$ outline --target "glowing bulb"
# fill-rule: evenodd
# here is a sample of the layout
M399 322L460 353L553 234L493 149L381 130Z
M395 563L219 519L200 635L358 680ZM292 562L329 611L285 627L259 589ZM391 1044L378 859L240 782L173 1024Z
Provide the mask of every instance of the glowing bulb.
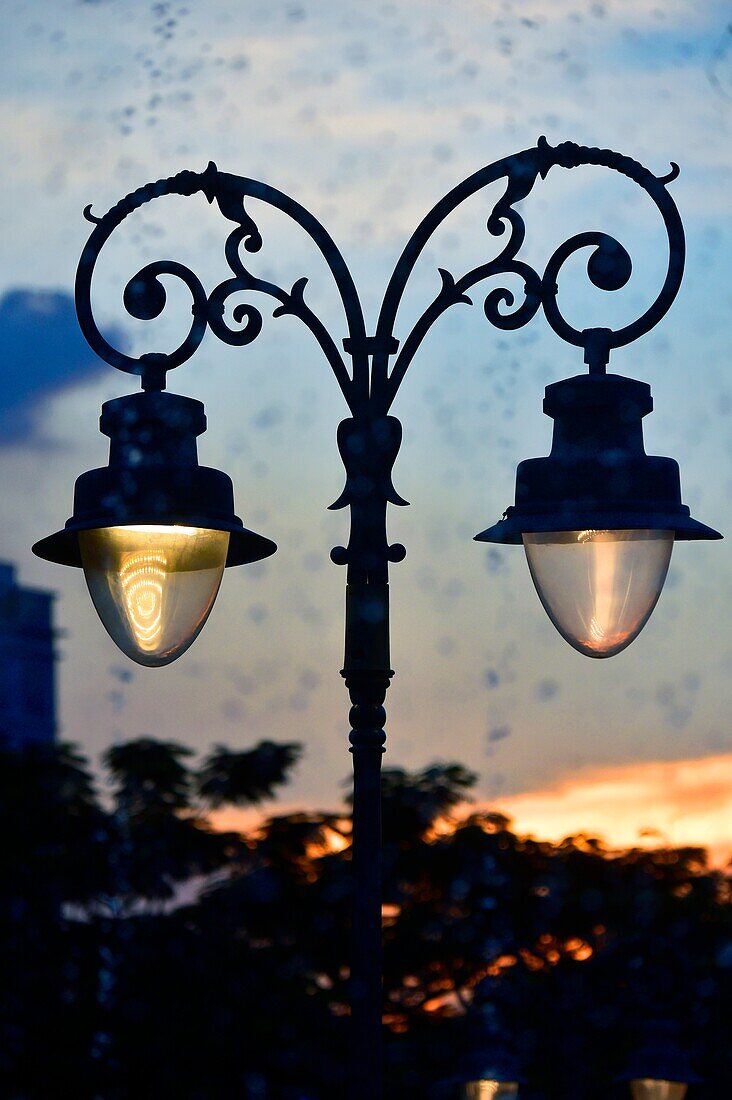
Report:
M484 1079L466 1083L464 1090L465 1100L506 1100L510 1097L517 1097L519 1086L516 1082L501 1082L494 1080Z
M577 531L523 534L523 540L531 575L542 603L557 629L572 646L585 655L598 658L612 656L627 647L645 625L659 597L667 572L674 540L673 532L652 530L581 530Z
M686 1083L651 1079L638 1079L630 1081L632 1100L684 1100L688 1087Z
M157 667L172 662L190 646L204 625L219 589L228 551L229 533L224 531L181 526L138 525L91 529L79 533L79 542L86 581L97 612L108 633L123 652L140 664Z

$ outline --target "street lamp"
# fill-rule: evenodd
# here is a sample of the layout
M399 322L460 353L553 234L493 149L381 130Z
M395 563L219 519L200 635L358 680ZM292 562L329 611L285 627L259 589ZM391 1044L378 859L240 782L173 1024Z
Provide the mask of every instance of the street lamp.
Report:
M684 1100L690 1084L701 1083L702 1079L693 1070L688 1052L683 1047L680 1027L675 1021L666 1019L650 1019L643 1028L640 1043L632 1053L626 1067L619 1080L628 1082L632 1100Z
M460 1096L460 1100L508 1100L513 1097L519 1097L523 1080L518 1059L511 1049L511 1041L494 1026L486 1028L485 1023L482 1028L474 1025L470 1035L475 1041L475 1048L463 1059L458 1073L439 1083L434 1095Z
M641 419L652 407L650 387L643 382L604 373L603 359L590 361L590 373L547 386L543 409L555 422L552 450L549 457L524 461L517 467L516 504L507 510L504 519L476 537L482 541L511 543L523 541L531 575L542 603L560 634L579 651L591 657L609 657L621 651L634 639L648 620L663 587L675 539L715 538L719 535L691 518L681 502L679 471L675 460L645 455Z
M354 764L353 857L355 885L351 995L353 1047L351 1095L358 1100L380 1096L381 989L380 982L380 764L386 738L384 700L390 682L388 568L405 557L405 547L386 538L386 504L406 505L393 486L391 471L400 447L402 427L389 410L416 351L434 322L455 303L473 304L467 293L489 279L507 276L524 288L519 304L504 285L489 292L482 305L489 323L502 330L520 329L542 309L558 336L583 350L589 373L548 386L544 408L556 423L550 457L519 464L515 504L478 540L524 544L532 577L550 617L566 639L589 656L608 656L625 647L643 626L660 593L674 539L720 538L718 533L691 519L682 503L676 462L644 455L640 420L652 407L646 384L606 373L610 352L648 332L666 314L678 291L684 267L684 230L667 186L679 174L676 166L663 178L618 153L565 143L553 148L543 137L535 146L481 169L451 190L424 218L405 247L387 286L374 335L368 335L359 296L341 253L319 220L288 196L265 183L221 172L211 163L203 173L184 172L138 189L100 218L85 210L94 228L79 262L75 302L82 330L92 348L110 365L141 378L142 392L105 403L100 428L110 439L109 466L83 474L76 482L74 513L64 529L36 544L33 551L48 560L83 568L94 603L107 630L126 654L144 665L163 665L181 655L200 630L214 601L224 567L260 560L275 551L275 543L245 528L234 512L232 483L224 473L198 466L195 440L207 426L201 403L165 391L166 373L192 357L208 328L227 345L251 344L263 327L262 313L250 303L226 310L231 295L254 291L276 299L274 316L295 315L311 330L334 373L352 415L338 426L337 442L346 472L345 490L331 508L351 508L350 540L330 553L335 564L347 565L345 657L343 673L351 698L351 749ZM581 232L556 249L542 276L518 256L526 233L517 206L554 165L569 169L589 164L606 166L638 184L656 204L669 238L669 259L664 283L655 301L635 322L617 330L572 328L559 310L557 279L567 258L589 247L588 276L596 288L620 290L631 276L631 258L618 240L599 232ZM126 285L123 304L131 315L144 321L159 316L167 303L161 275L180 279L192 296L192 324L174 352L128 356L111 345L98 330L91 306L91 283L97 256L113 231L129 214L157 197L203 193L234 226L224 244L230 275L208 294L192 270L172 260L147 264ZM489 234L504 241L498 256L457 278L440 268L440 288L401 345L394 335L397 312L414 265L435 230L461 202L500 179L506 187L487 220ZM297 221L321 251L338 289L349 333L342 343L351 365L305 299L306 278L298 279L289 291L250 272L241 256L261 249L262 237L245 203L261 200Z
M482 1046L473 1057L467 1060L466 1073L462 1080L461 1100L506 1100L519 1096L521 1079L518 1060L511 1052L507 1045L501 1043L498 1035L484 1037Z

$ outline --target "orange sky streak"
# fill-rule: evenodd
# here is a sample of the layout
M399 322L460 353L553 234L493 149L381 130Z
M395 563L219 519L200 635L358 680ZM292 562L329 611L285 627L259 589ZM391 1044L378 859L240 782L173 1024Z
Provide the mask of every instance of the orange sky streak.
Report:
M612 849L700 846L707 849L713 866L724 867L732 856L732 753L707 757L674 761L655 761L581 770L548 788L505 797L492 804L470 804L465 812L486 809L503 811L511 820L514 833L557 842L570 835L582 834L597 837ZM268 813L279 814L303 809L288 803L276 803L265 812L225 810L212 815L216 828L246 831L257 826Z
M703 758L674 761L656 761L582 770L548 788L502 798L497 807L512 819L514 832L542 839L558 841L569 835L581 833L598 837L612 848L702 846L708 849L711 863L723 867L732 855L732 753Z

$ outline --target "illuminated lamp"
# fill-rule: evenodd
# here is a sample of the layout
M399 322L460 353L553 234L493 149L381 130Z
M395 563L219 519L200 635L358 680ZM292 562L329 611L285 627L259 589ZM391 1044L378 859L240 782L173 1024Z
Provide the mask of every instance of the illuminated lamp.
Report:
M690 1084L701 1083L702 1079L692 1070L689 1055L681 1046L680 1028L676 1022L668 1020L650 1020L644 1029L640 1044L632 1053L625 1071L619 1076L618 1081L628 1081L632 1100L684 1100Z
M509 1042L501 1033L480 1035L480 1027L474 1026L473 1033L476 1037L475 1049L463 1059L460 1073L442 1082L443 1090L448 1087L452 1096L457 1088L462 1100L508 1100L519 1095L520 1086L523 1082L518 1059L511 1051Z
M517 468L515 501L499 522L476 536L477 541L524 545L529 569L541 602L559 633L580 653L597 658L613 656L628 646L646 623L662 590L675 540L721 539L722 535L692 518L681 498L679 469L675 459L646 455L643 442L642 419L654 407L648 384L602 371L569 378L546 387L543 409L555 422L550 456L522 461Z
M225 567L263 559L276 551L275 543L245 528L234 512L233 486L226 473L198 465L196 438L207 429L203 403L164 391L150 390L112 400L103 404L99 430L110 438L109 466L84 473L76 480L73 514L62 530L38 542L32 551L45 560L82 568L94 605L104 626L120 649L139 664L150 666L168 665L187 649L203 627L217 594Z

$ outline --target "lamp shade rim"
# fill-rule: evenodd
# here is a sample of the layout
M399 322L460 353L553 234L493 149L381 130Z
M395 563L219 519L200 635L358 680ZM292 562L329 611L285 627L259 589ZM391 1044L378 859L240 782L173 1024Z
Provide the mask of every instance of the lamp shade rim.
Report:
M705 1079L692 1071L686 1071L681 1075L676 1070L672 1076L663 1071L663 1076L659 1076L659 1071L655 1071L651 1073L647 1071L642 1072L630 1071L627 1070L614 1078L615 1083L621 1083L644 1080L657 1081L667 1081L672 1084L681 1084L688 1085L703 1084Z
M139 526L153 524L164 526L183 526L230 532L229 545L225 567L251 563L271 556L278 546L271 540L244 527L237 517L226 520L216 517L185 514L166 516L164 520L158 515L125 516L124 523L120 523L119 517L111 516L82 520L69 520L63 529L36 542L32 547L32 552L37 556L51 562L78 568L83 567L77 534L82 531L115 526Z
M575 508L569 509L537 511L510 507L502 520L474 536L474 541L521 545L523 533L583 530L643 530L672 531L676 540L717 540L724 537L721 533L690 517L687 509L677 511L668 509L619 510Z

